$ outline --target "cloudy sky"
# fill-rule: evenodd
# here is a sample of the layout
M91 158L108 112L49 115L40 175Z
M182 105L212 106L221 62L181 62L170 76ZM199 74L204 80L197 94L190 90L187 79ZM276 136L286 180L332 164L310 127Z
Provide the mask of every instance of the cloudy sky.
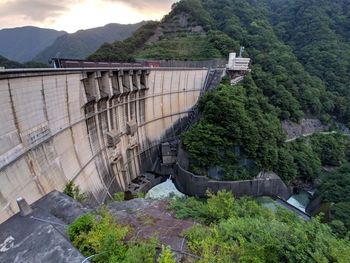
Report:
M104 25L110 23L135 23L144 20L160 20L164 15L170 11L172 4L178 0L0 0L0 29L7 28L30 25L60 30L64 30L68 32L74 32L80 29L85 29Z

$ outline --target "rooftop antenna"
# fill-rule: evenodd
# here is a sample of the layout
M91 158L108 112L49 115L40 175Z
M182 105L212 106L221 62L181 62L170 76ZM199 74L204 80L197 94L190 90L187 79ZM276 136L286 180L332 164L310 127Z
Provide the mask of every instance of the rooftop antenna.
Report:
M242 55L244 51L245 47L243 46L240 47L239 58L242 58Z

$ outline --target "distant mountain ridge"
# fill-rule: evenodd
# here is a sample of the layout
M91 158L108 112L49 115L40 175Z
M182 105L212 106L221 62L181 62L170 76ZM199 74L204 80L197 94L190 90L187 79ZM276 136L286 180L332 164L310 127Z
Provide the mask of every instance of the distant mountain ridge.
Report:
M85 30L80 30L74 33L70 34L64 31L60 31L29 26L23 27L0 30L0 55L11 61L23 62L32 61L37 61L47 63L49 59L55 56L81 59L96 51L98 47L105 43L112 42L118 40L123 40L131 36L141 26L146 22L141 22L134 24L115 24L117 23L108 24L102 27L93 28Z
M0 65L1 69L2 67L6 69L10 69L29 68L47 68L48 66L48 65L43 63L31 61L23 63L21 63L14 61L8 59L0 55Z
M0 55L1 55L11 60L22 62L29 61L41 51L52 44L60 35L68 34L64 31L59 31L51 29L47 29L30 26L25 26L27 27L23 27L4 29L0 30Z
M115 23L104 25L106 26L84 30L80 30L75 33L62 35L56 39L56 41L36 55L33 60L42 62L46 62L53 57L57 56L67 58L73 58L82 59L98 49L102 44L112 42L118 40L123 40L129 37L140 27L145 24L145 22L141 22L136 24L119 24Z

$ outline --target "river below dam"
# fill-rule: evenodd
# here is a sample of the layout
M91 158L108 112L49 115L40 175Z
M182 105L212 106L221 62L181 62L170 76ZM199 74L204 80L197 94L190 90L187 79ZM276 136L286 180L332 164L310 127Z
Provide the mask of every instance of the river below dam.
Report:
M306 211L306 209L312 198L312 194L304 190L299 190L301 191L297 194L291 196L287 201L287 202L301 211L305 213Z
M300 190L298 194L292 195L286 202L279 199L274 199L270 197L265 196L256 198L258 203L274 212L276 211L277 207L283 207L297 214L305 219L303 215L305 213L307 205L309 204L312 198L312 193L304 190ZM187 196L180 192L176 187L174 183L170 177L164 182L155 186L147 192L145 198L147 199L162 200L177 197L183 198Z
M145 197L147 199L155 199L159 200L176 197L180 197L181 198L186 196L178 190L175 185L173 181L169 178L166 181L156 186L149 190Z

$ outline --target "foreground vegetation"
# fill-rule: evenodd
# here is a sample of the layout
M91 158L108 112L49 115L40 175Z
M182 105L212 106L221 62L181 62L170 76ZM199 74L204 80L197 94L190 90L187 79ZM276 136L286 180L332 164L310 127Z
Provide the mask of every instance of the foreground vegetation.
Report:
M220 191L216 194L207 193L207 199L201 200L192 197L183 199L175 199L170 202L169 208L175 211L176 217L180 219L189 219L199 222L181 234L186 238L187 251L199 258L191 257L191 262L277 262L347 262L350 257L350 235L336 236L327 224L322 224L318 216L307 223L296 215L281 207L274 211L260 205L254 200L249 198L235 199L230 192ZM87 257L91 256L91 262L124 262L175 263L175 258L169 247L159 246L157 239L153 238L142 240L131 236L133 232L129 226L118 224L111 214L104 209L100 209L98 214L86 214L76 219L67 229L67 233L72 243L81 253Z
M172 202L171 208L175 209L177 218L189 218L201 223L184 232L189 250L202 258L199 262L308 262L347 262L350 257L350 244L348 240L335 237L331 230L327 225L320 223L319 218L314 218L308 223L283 208L278 209L275 213L259 205L251 199L236 199L228 192L223 191L215 195L209 193L208 201L200 201L194 198L180 199Z
M169 247L162 246L160 254L157 257L157 252L158 242L156 238L152 238L147 240L143 240L131 239L127 241L127 236L130 231L130 227L117 224L112 215L102 208L97 215L88 213L76 219L68 228L67 233L69 238L72 243L84 256L88 257L93 256L90 260L92 262L99 262L104 263L108 262L113 263L138 263L142 262L149 263L153 263L156 258L158 263L175 263L174 257Z

